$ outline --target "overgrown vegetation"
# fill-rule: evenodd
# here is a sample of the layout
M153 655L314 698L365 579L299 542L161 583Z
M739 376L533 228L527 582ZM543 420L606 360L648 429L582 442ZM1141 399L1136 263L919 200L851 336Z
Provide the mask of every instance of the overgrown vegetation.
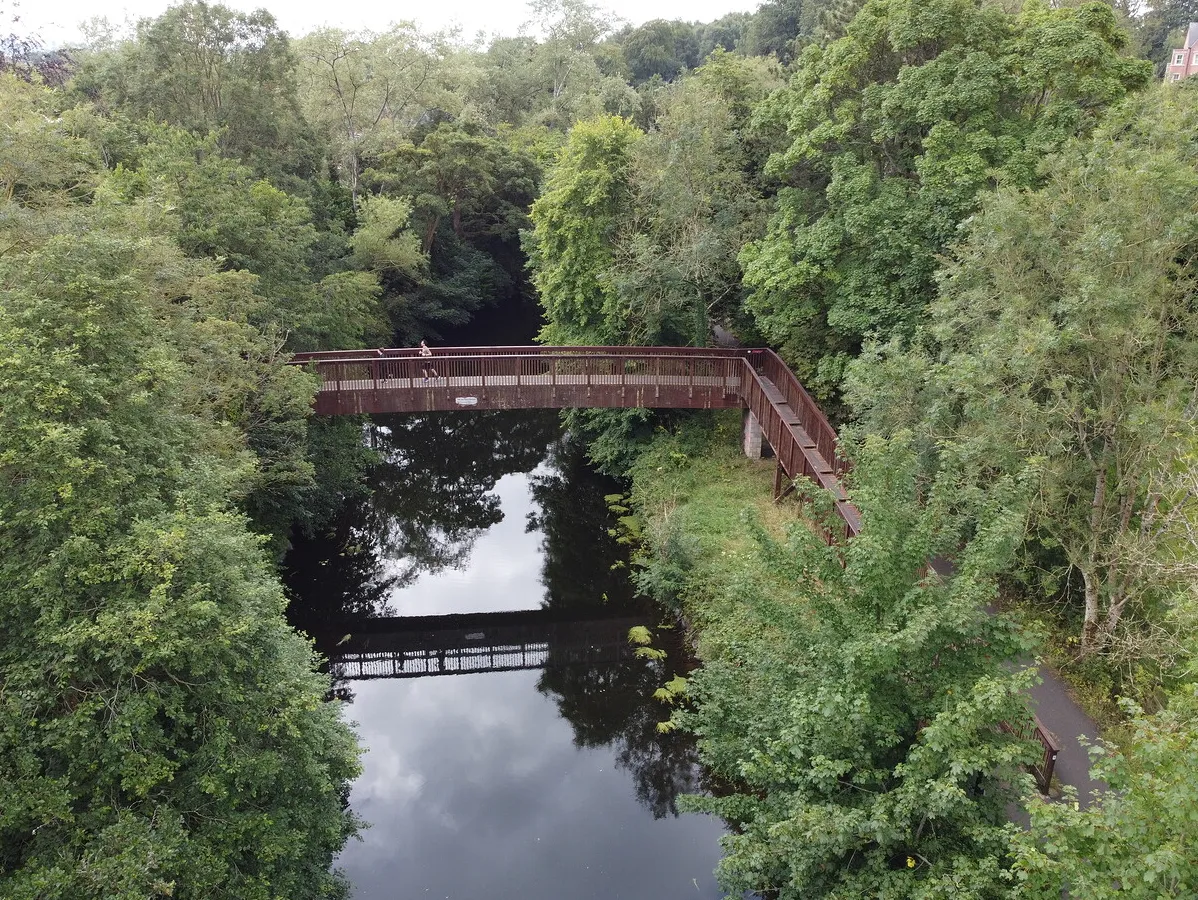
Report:
M360 423L309 421L312 379L285 365L291 351L436 341L489 306L507 314L535 289L545 313L544 341L704 345L714 337L775 345L844 426L866 532L852 546L829 548L769 499L760 470L711 449L731 434L640 411L590 411L570 420L605 467L632 471L645 547L640 586L684 611L698 629L707 666L691 685L668 690L731 794L698 802L736 823L722 871L726 886L796 897L1193 895L1194 827L1185 814L1196 733L1191 629L1196 616L1194 252L1198 90L1151 83L1195 12L1187 3L779 0L705 24L661 20L627 27L582 0L544 0L519 34L477 45L401 23L381 33L284 34L269 13L187 1L125 33L95 22L86 46L45 52L32 35L0 39L0 373L0 626L0 877L12 897L324 897L342 890L327 866L356 823L343 807L357 752L304 643L285 626L273 565L293 534L328 529L341 497L366 490ZM1010 662L1029 650L1020 628L982 611L1000 581L1026 621L1042 619L1106 708L1124 710L1127 739L1098 751L1115 792L1088 810L1032 804L1030 832L1003 825L1025 747L993 726L1025 715ZM954 554L959 574L945 582L919 572L934 552Z
M698 733L704 761L733 787L728 795L692 800L692 806L720 814L732 824L719 874L726 889L797 898L815 896L1001 896L1012 858L1006 806L1019 798L1029 746L994 725L1028 716L1021 694L1030 677L1011 666L1030 646L1013 622L985 613L996 589L995 578L1017 546L1022 525L1017 508L996 504L958 555L959 576L946 581L924 573L928 556L957 550L959 520L938 494L924 506L913 501L915 456L902 442L871 441L856 469L856 498L870 527L848 547L829 546L807 520L769 504L769 464L738 461L731 450L734 424L709 434L694 426L677 438L660 437L633 468L633 498L649 534L641 586L672 601L697 627L704 664L686 688L695 706L675 714L674 721Z
M172 228L148 229L160 212L111 192L100 159L106 125L85 110L56 108L57 97L7 76L0 83L7 130L27 143L22 167L8 165L0 264L0 361L5 399L0 411L0 628L0 780L6 797L0 815L0 865L6 897L325 897L342 892L329 863L356 826L343 801L357 769L357 748L336 707L322 702L328 681L315 673L311 648L282 621L284 601L262 538L253 535L246 513L312 484L302 436L314 386L309 376L284 366L269 315L254 323L270 299L254 293L255 277L184 256Z

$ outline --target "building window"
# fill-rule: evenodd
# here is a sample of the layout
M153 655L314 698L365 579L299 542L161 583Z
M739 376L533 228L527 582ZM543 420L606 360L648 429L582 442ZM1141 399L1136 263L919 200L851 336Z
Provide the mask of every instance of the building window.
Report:
M1174 59L1174 64L1179 65L1183 64L1184 60L1184 53L1176 53Z
M1170 81L1175 82L1179 81L1180 75L1176 73L1172 73L1170 76Z

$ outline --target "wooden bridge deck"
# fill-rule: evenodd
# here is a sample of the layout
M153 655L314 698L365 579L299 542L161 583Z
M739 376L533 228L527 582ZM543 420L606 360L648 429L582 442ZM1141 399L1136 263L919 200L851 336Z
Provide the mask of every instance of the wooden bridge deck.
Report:
M832 493L841 537L849 538L860 531L860 517L839 481L848 464L837 455L837 436L824 414L780 358L770 350L648 347L487 347L437 349L432 357L420 357L414 348L297 354L292 362L313 369L322 380L315 402L316 413L332 415L434 411L460 409L563 408L748 408L757 418L787 480L809 479Z

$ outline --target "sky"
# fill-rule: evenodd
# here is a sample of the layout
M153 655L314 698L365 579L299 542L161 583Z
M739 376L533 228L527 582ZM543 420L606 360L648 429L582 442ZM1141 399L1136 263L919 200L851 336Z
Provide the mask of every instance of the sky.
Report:
M514 35L528 16L524 0L438 0L421 3L400 3L363 0L343 6L326 0L223 0L225 5L247 11L265 6L291 35L298 36L324 24L351 30L367 29L380 30L396 20L414 20L427 29L434 30L455 25L461 27L463 36L470 38L478 33ZM168 0L21 0L16 11L21 17L19 33L36 33L47 47L78 42L80 23L92 17L103 17L115 22L156 16L173 4ZM731 11L751 11L759 5L759 0L599 0L596 4L633 25L657 18L709 22ZM0 11L9 12L15 3L0 1Z

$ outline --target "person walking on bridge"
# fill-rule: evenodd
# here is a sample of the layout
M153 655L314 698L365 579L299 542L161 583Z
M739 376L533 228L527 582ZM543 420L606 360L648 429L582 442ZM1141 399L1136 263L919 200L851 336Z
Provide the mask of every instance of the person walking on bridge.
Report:
M423 339L420 343L419 354L421 358L421 369L423 374L424 382L428 382L430 373L435 380L439 376L435 368L429 360L433 355L432 351Z

